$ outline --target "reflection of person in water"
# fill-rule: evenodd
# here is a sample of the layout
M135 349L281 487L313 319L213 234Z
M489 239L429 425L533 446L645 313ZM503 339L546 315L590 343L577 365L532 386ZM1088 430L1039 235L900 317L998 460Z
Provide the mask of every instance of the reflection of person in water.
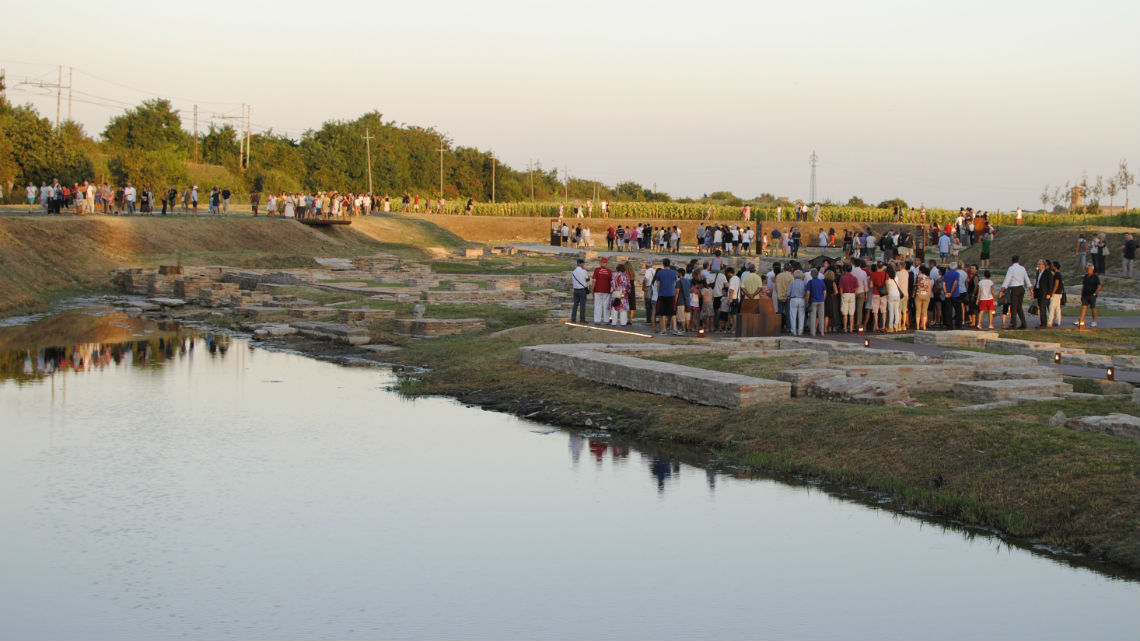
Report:
M574 433L569 433L569 447L572 459L572 463L577 464L579 460L581 452L582 452L584 439L581 435Z
M672 467L669 460L655 457L651 459L650 466L651 474L657 479L659 492L663 492L665 488L665 482L672 474Z
M602 463L606 452L608 448L608 443L604 440L591 438L589 441L589 449L594 456L598 464Z
M628 458L629 454L629 448L615 444L611 444L611 457L616 462L622 459Z

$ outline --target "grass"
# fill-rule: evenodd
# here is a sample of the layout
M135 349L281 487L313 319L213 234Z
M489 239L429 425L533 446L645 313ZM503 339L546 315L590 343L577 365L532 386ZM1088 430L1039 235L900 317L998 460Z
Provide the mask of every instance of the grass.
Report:
M1106 355L1131 354L1140 354L1140 329L1115 329L1100 328L1080 331L1069 329L1043 329L1027 333L1023 331L998 331L998 337L1059 343L1062 347L1081 348L1090 353Z
M429 264L433 272L441 274L486 274L509 275L524 275L536 273L560 273L569 271L569 263L558 259L542 257L527 257L523 258L509 257L491 257L479 259L475 262L467 261L433 261Z

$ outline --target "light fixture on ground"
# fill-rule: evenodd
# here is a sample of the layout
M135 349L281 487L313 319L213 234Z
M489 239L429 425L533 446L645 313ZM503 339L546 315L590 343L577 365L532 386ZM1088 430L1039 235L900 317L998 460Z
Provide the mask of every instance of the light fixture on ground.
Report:
M1054 364L1060 364L1061 360L1061 353L1059 352L1055 352L1054 355L1053 360Z
M1115 374L1114 367L1109 366L1106 372L1106 377L1108 381L1115 381Z

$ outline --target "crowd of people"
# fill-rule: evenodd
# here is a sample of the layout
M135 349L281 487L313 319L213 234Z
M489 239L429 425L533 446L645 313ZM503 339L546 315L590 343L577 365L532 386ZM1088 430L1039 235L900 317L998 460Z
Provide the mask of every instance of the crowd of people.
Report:
M231 202L235 195L227 186L213 186L208 192L196 185L189 185L180 189L173 185L157 190L149 186L139 188L129 182L117 187L107 183L86 182L63 185L57 179L49 183L45 181L38 187L31 183L26 186L25 192L29 213L90 215L163 215L180 213L198 215L201 207L210 215L231 214ZM421 211L421 202L426 213L445 210L446 201L443 197L436 200L404 194L397 205L389 195L332 191L263 193L256 189L249 194L249 207L254 217L263 213L268 216L335 218L399 211L415 213ZM473 214L474 199L467 199L466 214Z
M741 310L751 311L758 299L767 298L781 318L783 331L793 335L840 333L886 333L939 329L1027 329L1026 313L1038 316L1037 328L1061 327L1061 307L1067 303L1064 275L1060 261L1040 259L1032 276L1014 255L1000 283L988 267L950 259L944 255L924 261L912 255L891 252L878 260L867 254L840 257L834 260L824 257L803 263L796 259L772 261L766 273L753 262L745 261L739 270L728 263L732 260L718 247L709 259L692 258L686 263L649 259L639 268L630 260L611 269L605 256L591 273L581 258L571 275L574 298L571 320L586 324L586 308L592 294L593 324L630 325L641 308L653 333L731 332ZM1073 325L1096 328L1097 324L1097 299L1103 284L1092 263L1087 263L1080 275L1080 318ZM1135 256L1136 242L1128 233L1122 246ZM1086 314L1091 310L1091 324L1086 325Z

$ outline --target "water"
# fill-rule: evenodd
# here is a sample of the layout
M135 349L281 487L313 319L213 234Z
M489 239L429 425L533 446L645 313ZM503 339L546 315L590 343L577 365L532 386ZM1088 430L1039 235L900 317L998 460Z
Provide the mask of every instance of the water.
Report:
M25 344L0 364L0 639L339 638L735 639L740 638L1115 639L1140 637L1140 584L1071 566L978 536L836 498L818 489L707 472L650 449L635 449L439 399L406 400L389 390L394 378L386 371L341 367L296 355L256 349L239 338L144 329L113 315L108 320L139 341L105 347L95 344L44 353Z

